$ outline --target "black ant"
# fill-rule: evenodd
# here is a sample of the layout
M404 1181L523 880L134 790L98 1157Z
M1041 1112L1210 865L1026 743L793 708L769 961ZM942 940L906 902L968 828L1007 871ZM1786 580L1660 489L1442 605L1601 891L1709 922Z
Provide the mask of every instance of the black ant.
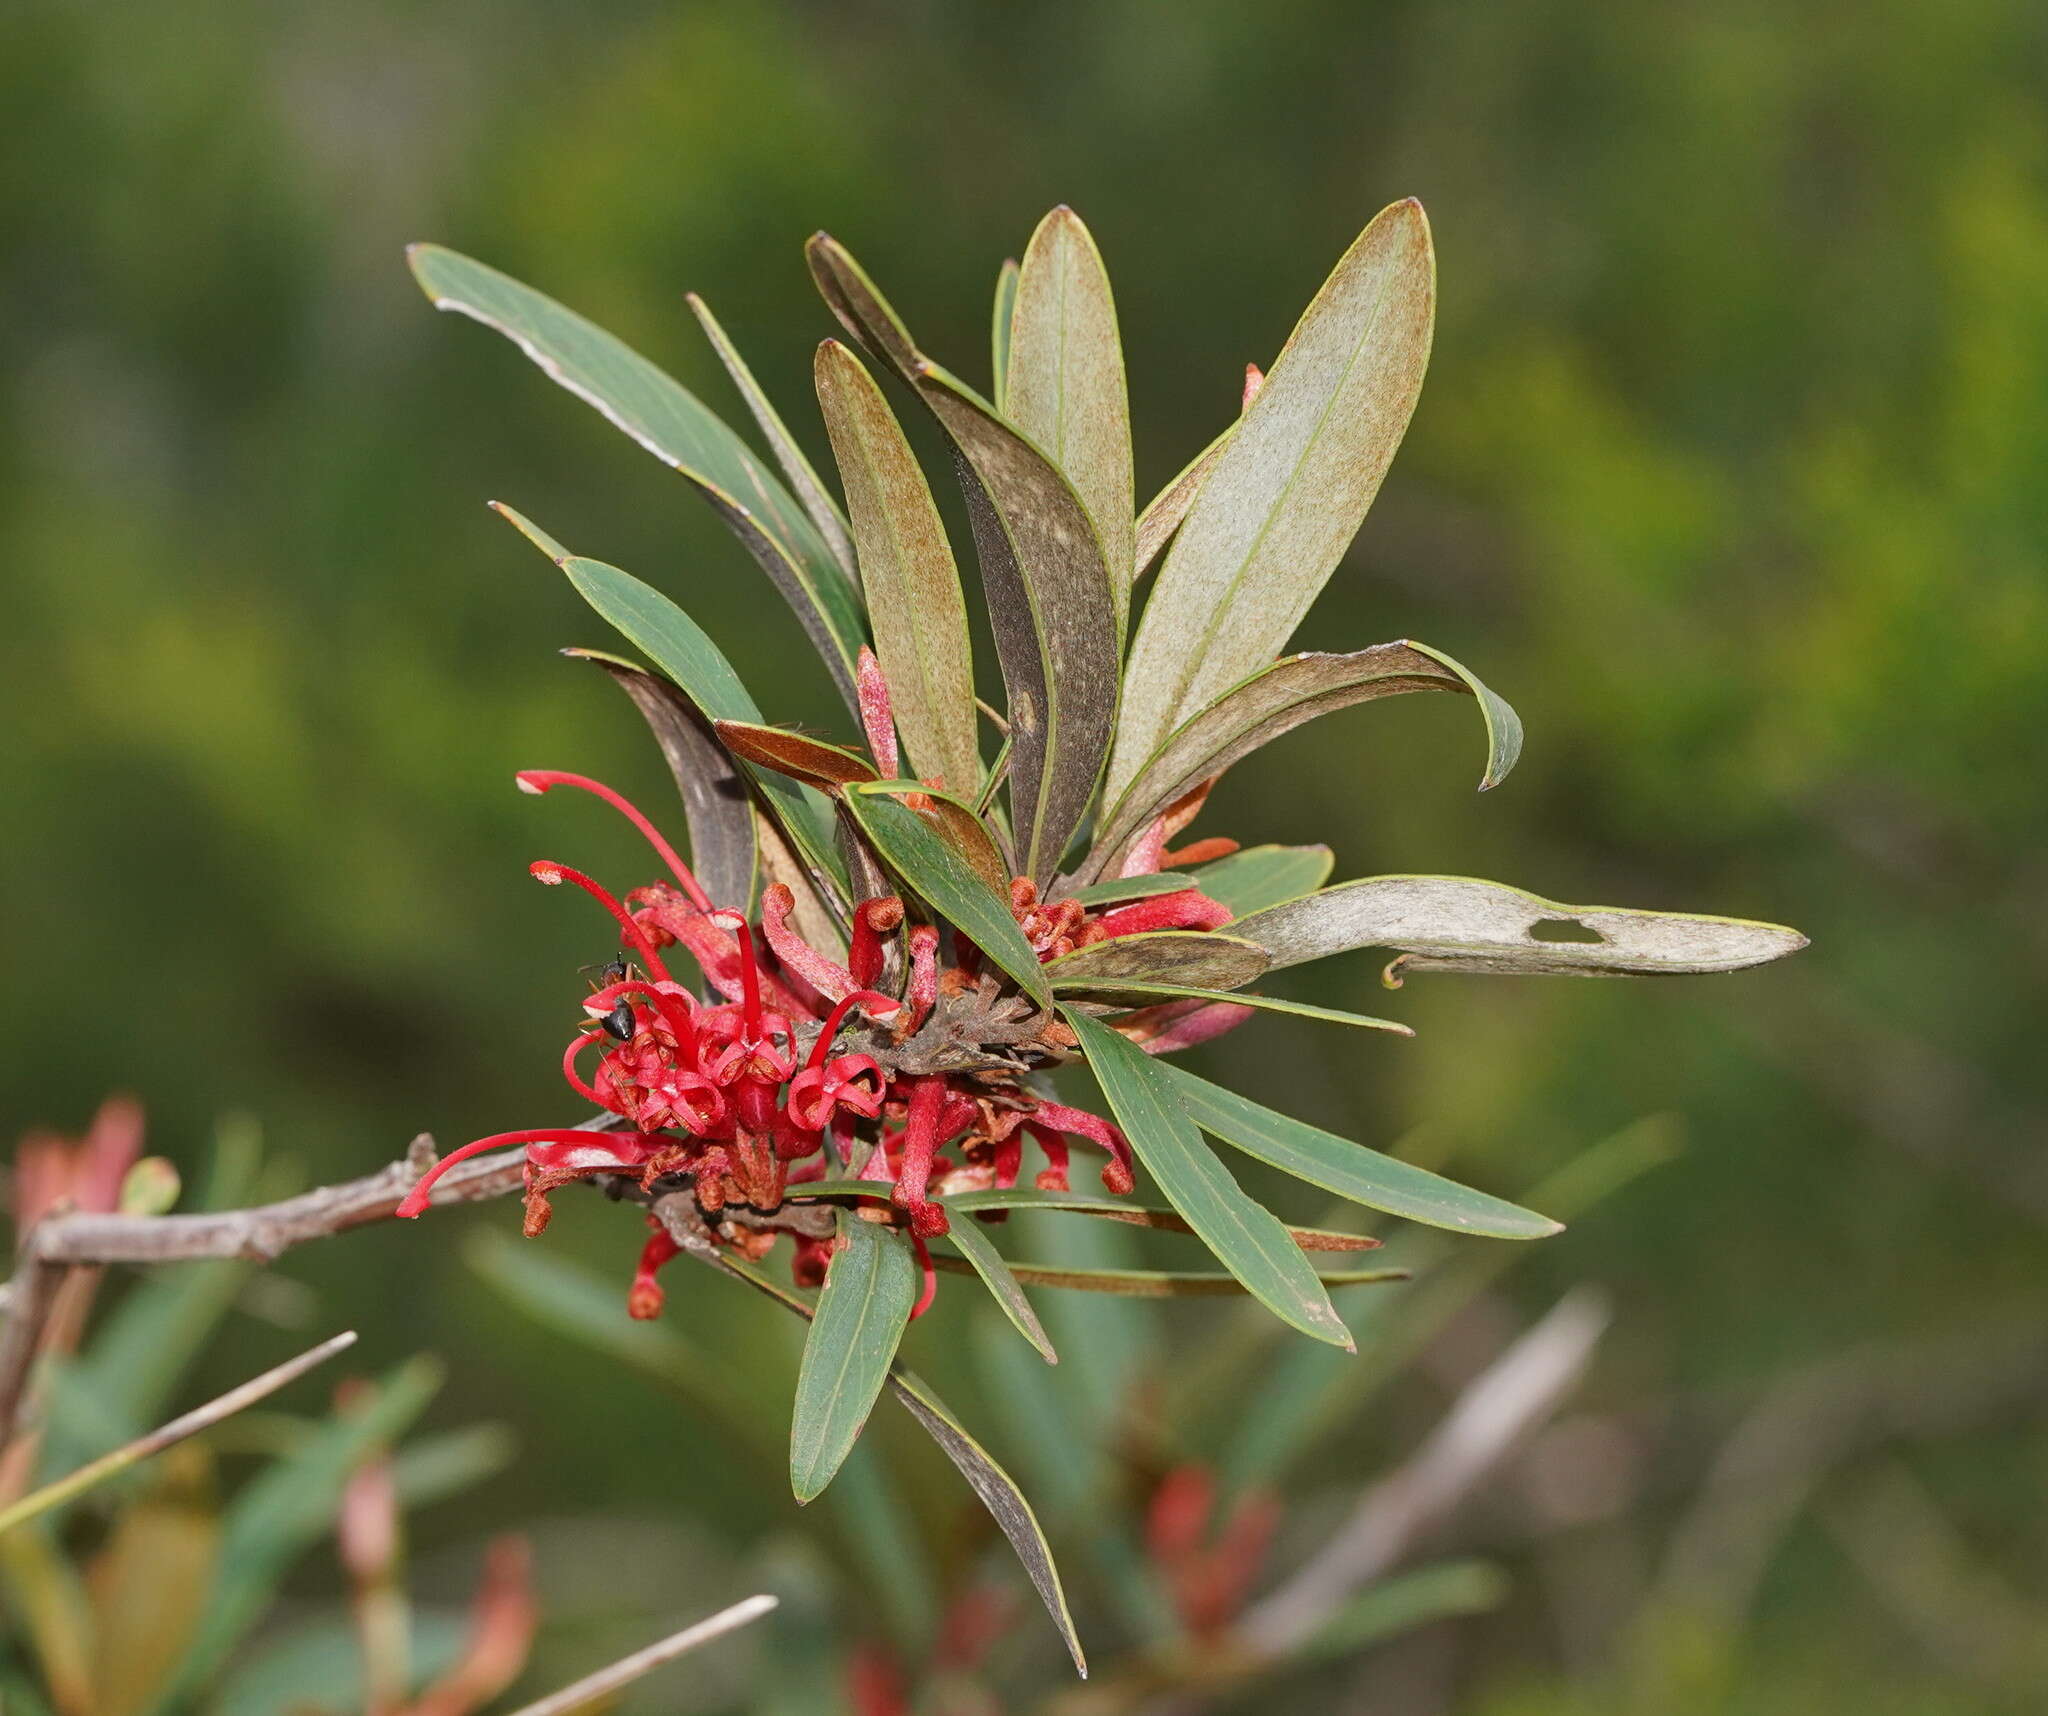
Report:
M637 968L630 963L622 948L612 961L580 967L578 972L590 982L593 993L625 981L638 975ZM610 1011L598 1017L597 1022L608 1035L621 1042L630 1042L634 1034L634 1015L629 1001L622 996Z

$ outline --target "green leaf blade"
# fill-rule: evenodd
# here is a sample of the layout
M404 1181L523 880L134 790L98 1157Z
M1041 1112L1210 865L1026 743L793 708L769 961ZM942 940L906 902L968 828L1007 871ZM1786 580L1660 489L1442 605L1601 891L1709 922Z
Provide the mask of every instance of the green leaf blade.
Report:
M1509 886L1475 878L1401 875L1360 879L1268 908L1232 925L1233 932L1256 941L1270 952L1277 968L1363 947L1393 948L1401 956L1389 970L1389 986L1399 987L1398 970L1577 976L1690 975L1735 971L1787 956L1807 946L1807 937L1785 926L1736 918L1560 904Z
M858 565L847 519L724 329L701 296L693 292L684 297L775 456L789 484L843 574L856 589L860 585Z
M873 378L847 347L829 339L818 347L814 369L818 395L848 501L873 622L877 658L890 686L895 721L915 771L961 793L974 793L982 778L968 616L955 558L926 479L894 414Z
M1404 1023L1270 995L1210 989L1186 984L1110 978L1091 980L1060 977L1054 973L1054 994L1069 998L1111 1002L1134 1009L1181 1001L1219 1003L1413 1037L1413 1029Z
M1057 1354L1009 1262L1001 1255L975 1218L968 1216L951 1223L948 1236L967 1263L980 1278L1004 1315L1049 1365L1058 1363Z
M1356 1203L1431 1226L1500 1238L1533 1239L1561 1232L1561 1223L1281 1114L1175 1066L1161 1063L1161 1071L1190 1119L1204 1131L1260 1161Z
M1342 654L1311 652L1288 656L1255 672L1178 725L1147 761L1104 818L1087 867L1090 873L1112 872L1152 821L1200 782L1215 778L1265 745L1320 716L1378 699L1420 691L1448 691L1472 696L1479 702L1488 735L1488 761L1480 789L1496 785L1512 767L1522 747L1522 726L1511 707L1453 659L1429 647L1402 640Z
M1231 910L1238 920L1268 906L1313 892L1323 886L1335 865L1332 848L1318 844L1298 846L1265 845L1243 849L1199 868L1190 875L1190 884Z
M895 1397L947 1455L1010 1542L1082 1677L1087 1675L1086 1661L1051 1551L1031 1505L1010 1475L966 1430L930 1386L899 1363L892 1367L886 1382ZM792 1312L816 1322L814 1307L749 1265L725 1257L717 1266Z
M1030 1286L1131 1298L1240 1297L1251 1291L1235 1274L1219 1271L1183 1271L1140 1269L1103 1269L1021 1263L1005 1265L1013 1281ZM1411 1279L1410 1271L1398 1267L1366 1270L1333 1271L1315 1276L1324 1288L1390 1284ZM933 1265L944 1272L963 1273L971 1267L965 1260L936 1254Z
M1404 433L1426 368L1434 314L1434 263L1427 221L1412 199L1384 210L1355 241L1312 302L1206 478L1178 532L1136 636L1126 677L1124 717L1109 775L1109 794L1119 796L1174 727L1276 656L1356 535Z
M1042 884L1049 881L1088 810L1115 730L1120 650L1115 591L1098 529L1086 505L1052 459L963 382L921 354L902 322L853 258L828 235L818 234L806 250L826 303L862 344L895 369L933 412L955 446L1009 705L1011 763L1009 793L1020 868Z
M1185 931L1151 931L1118 936L1088 944L1044 964L1046 982L1074 990L1122 981L1176 983L1216 990L1231 990L1262 975L1272 961L1262 945L1236 933Z
M915 811L891 796L893 782L849 790L842 801L871 845L898 874L952 924L966 933L985 954L1042 1006L1049 1005L1050 993L1043 968L1018 926L1009 903L950 841L944 838Z
M1156 1062L1133 1044L1085 1014L1064 1006L1060 1012L1080 1037L1081 1046L1131 1147L1172 1205L1246 1289L1284 1321L1321 1341L1352 1350L1353 1338L1329 1302L1327 1292L1278 1218L1244 1194L1203 1139Z
M738 909L751 908L758 857L755 814L730 752L717 741L706 718L674 683L618 656L573 648L563 653L601 668L629 697L648 725L670 769L683 804L692 867L712 901Z
M1013 335L1012 324L1021 271L1019 262L1007 258L999 270L992 306L991 335L992 366L990 399L1000 413L1006 410L1007 376Z
M707 718L763 725L762 713L715 642L679 606L644 582L607 563L572 556L561 565L578 593L606 620L656 665ZM749 777L811 866L844 888L844 870L832 845L830 810L823 796L776 773L749 766Z
M831 1260L805 1345L792 1420L790 1472L793 1492L799 1502L810 1502L826 1488L852 1448L889 1373L918 1292L919 1270L906 1241L898 1234L849 1211L839 1218L840 1247Z
M1015 293L1002 411L1064 472L1096 523L1116 600L1120 632L1126 622L1135 563L1133 458L1124 360L1109 277L1091 234L1074 211L1062 205L1047 215L1034 232L1024 256Z
M854 704L854 661L865 635L854 587L804 510L738 435L679 383L620 340L551 298L480 262L440 246L420 243L409 248L407 261L434 307L467 315L510 339L554 381L599 411L632 439L692 482L712 503L789 602L850 704Z

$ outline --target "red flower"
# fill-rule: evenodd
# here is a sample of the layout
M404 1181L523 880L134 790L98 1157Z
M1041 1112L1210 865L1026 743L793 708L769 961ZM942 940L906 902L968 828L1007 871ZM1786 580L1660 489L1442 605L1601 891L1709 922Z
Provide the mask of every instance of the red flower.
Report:
M982 979L980 951L956 931L948 964L938 927L906 923L902 900L886 895L858 903L846 966L809 945L791 928L792 894L779 884L764 890L759 925L713 903L675 850L636 807L597 780L555 771L524 771L517 782L532 794L567 785L602 798L641 831L672 878L616 897L584 873L548 860L530 866L538 881L580 888L608 914L629 951L582 1002L585 1021L563 1053L562 1075L579 1097L623 1121L621 1128L538 1128L485 1136L445 1156L414 1186L397 1213L417 1218L446 1170L475 1153L517 1144L526 1148L526 1233L536 1236L549 1222L551 1192L574 1180L624 1175L647 1194L687 1188L718 1241L757 1256L776 1236L737 1215L773 1216L810 1181L845 1173L876 1182L917 1244L948 1231L949 1213L933 1198L944 1190L1015 1185L1027 1136L1045 1155L1039 1186L1065 1189L1071 1137L1104 1151L1103 1185L1124 1194L1134 1182L1125 1138L1105 1119L1032 1095L1000 1061L971 1073L935 1070L905 1046L943 1007L971 1038ZM1165 928L1211 927L1229 914L1192 888L1097 914L1071 899L1044 906L1030 880L1012 883L1013 910L1042 959L1115 935ZM655 1275L679 1248L660 1230L645 1244L628 1303L634 1317L657 1316L663 1296ZM794 1274L805 1285L819 1280L832 1242L798 1232ZM714 1000L674 978L663 954L677 947L693 957ZM1064 1026L1044 1016L1037 1046L1050 1061L1072 1045ZM1157 868L1169 818L1134 861ZM890 968L903 971L900 999L873 987Z

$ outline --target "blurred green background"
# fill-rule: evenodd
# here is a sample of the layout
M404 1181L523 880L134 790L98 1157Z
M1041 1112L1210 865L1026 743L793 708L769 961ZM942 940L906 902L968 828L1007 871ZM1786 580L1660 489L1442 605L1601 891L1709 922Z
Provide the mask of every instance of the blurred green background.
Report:
M1434 220L1443 293L1434 364L1412 432L1357 546L1300 634L1323 649L1417 635L1474 665L1528 722L1526 761L1484 798L1471 714L1424 698L1351 712L1294 735L1227 782L1201 829L1335 845L1340 876L1415 869L1492 876L1560 899L1736 913L1797 923L1815 946L1782 968L1663 985L1423 976L1381 1004L1418 1026L1414 1044L1254 1023L1208 1057L1250 1093L1512 1195L1632 1120L1676 1115L1684 1152L1518 1263L1493 1315L1603 1283L1621 1310L1567 1444L1461 1527L1517 1575L1504 1610L1417 1637L1332 1684L1330 1709L1527 1716L1614 1710L1937 1712L2034 1708L2048 1668L2048 1187L2042 728L2048 721L2048 17L2026 0L1630 6L1609 0L722 4L15 4L0 24L0 829L0 1132L81 1123L112 1087L147 1100L154 1147L195 1164L218 1115L245 1111L309 1181L371 1170L424 1128L446 1143L564 1113L554 1065L582 963L610 954L601 925L524 874L543 853L631 882L645 866L609 823L511 790L517 766L582 768L662 803L666 776L623 699L553 651L605 630L482 502L504 498L574 546L659 582L721 639L773 718L832 725L833 701L781 602L685 486L479 328L431 313L401 266L405 241L439 238L561 296L732 407L681 299L701 290L816 451L809 352L830 331L798 249L822 225L860 254L936 354L980 382L994 269L1054 201L1083 213L1112 266L1131 374L1141 493L1150 493L1231 415L1243 362L1268 361L1334 258L1382 203L1418 194ZM737 1594L726 1564L768 1536L826 1530L668 1395L521 1320L462 1264L464 1232L514 1221L495 1207L297 1252L284 1268L317 1296L255 1306L206 1372L223 1383L345 1321L378 1365L425 1345L454 1365L439 1417L509 1419L525 1450L511 1473L419 1524L429 1548L514 1520L553 1522L571 1609L606 1615L587 1582L621 1581L619 1627ZM1465 1318L1365 1440L1324 1450L1313 1483L1354 1483L1408 1441L1489 1330ZM689 1280L670 1309L712 1351L786 1384L789 1342L717 1282ZM570 1197L546 1242L625 1279L638 1232L628 1212ZM967 1319L958 1293L911 1342L940 1375ZM906 1442L906 1483L952 1501L952 1474ZM1582 1443L1611 1482L1543 1488ZM1379 995L1363 955L1310 996Z

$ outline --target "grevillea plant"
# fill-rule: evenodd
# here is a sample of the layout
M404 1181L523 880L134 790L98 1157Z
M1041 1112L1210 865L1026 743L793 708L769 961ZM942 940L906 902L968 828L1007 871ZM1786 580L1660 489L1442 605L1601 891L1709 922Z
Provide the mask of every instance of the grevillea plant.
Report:
M1406 970L1611 975L1725 971L1773 959L1804 945L1791 929L1732 919L1568 906L1486 880L1405 874L1327 884L1331 852L1189 834L1217 777L1267 742L1324 713L1396 694L1439 690L1473 698L1486 729L1485 788L1514 765L1523 734L1511 707L1444 652L1406 640L1340 653L1281 654L1360 526L1414 408L1432 337L1435 266L1424 212L1410 200L1381 212L1339 261L1267 373L1248 368L1240 413L1147 507L1136 509L1121 339L1107 275L1082 221L1056 208L998 280L988 394L932 360L847 250L821 233L806 248L818 288L855 345L825 340L814 369L843 509L701 300L690 301L782 474L676 381L591 323L509 277L441 247L415 247L411 266L432 302L490 325L704 493L795 611L847 707L844 743L771 725L718 646L666 595L501 508L642 658L574 650L618 681L646 718L680 786L689 861L637 807L592 778L540 768L518 776L528 793L575 788L631 821L651 847L649 872L618 894L562 862L534 863L536 879L587 893L620 951L585 998L562 1073L596 1119L479 1138L425 1175L400 1213L421 1214L440 1175L465 1155L516 1145L527 1155L527 1233L540 1233L557 1187L588 1179L645 1206L650 1229L628 1299L633 1316L658 1314L662 1265L688 1250L813 1319L796 1391L791 1476L799 1500L824 1489L887 1385L943 1444L1014 1544L1079 1664L1080 1652L1043 1536L1017 1488L894 1355L942 1271L973 1274L1047 1361L1055 1359L1026 1287L1248 1293L1311 1338L1351 1346L1328 1290L1388 1272L1317 1273L1310 1256L1374 1241L1290 1227L1240 1189L1210 1139L1373 1210L1476 1234L1530 1239L1556 1230L1548 1219L1279 1114L1176 1066L1171 1056L1267 1012L1408 1035L1398 1022L1306 1005L1249 987L1281 968L1359 947L1390 950L1389 986ZM1193 1233L1221 1273L1089 1274L1008 1261L991 1241L1003 1211L1044 1207ZM957 556L882 382L933 414L950 443L995 646L1002 709L980 702ZM1092 1071L1103 1112L1061 1101L1054 1077L1076 1060ZM794 1293L755 1267L784 1236L793 1243ZM1071 1182L1074 1143L1100 1155L1100 1192Z

